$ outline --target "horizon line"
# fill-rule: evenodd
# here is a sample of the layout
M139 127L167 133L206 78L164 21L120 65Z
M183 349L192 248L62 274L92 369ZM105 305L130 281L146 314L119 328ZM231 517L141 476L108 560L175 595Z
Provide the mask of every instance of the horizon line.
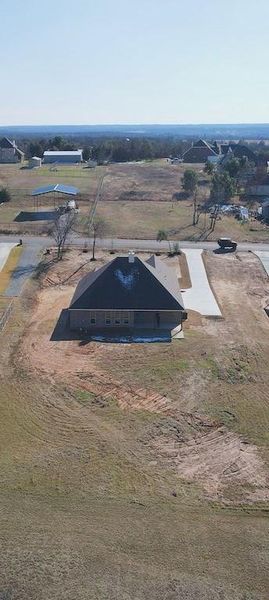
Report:
M258 125L256 126L265 125L269 125L269 122L255 122L252 121L248 122L215 122L209 123L205 122L171 123L167 123L163 122L159 123L153 122L155 123L134 123L130 122L122 123L77 123L37 123L33 124L27 123L13 124L1 124L0 128L28 127L121 127L132 126L137 127L154 126L177 127L207 126L237 126Z

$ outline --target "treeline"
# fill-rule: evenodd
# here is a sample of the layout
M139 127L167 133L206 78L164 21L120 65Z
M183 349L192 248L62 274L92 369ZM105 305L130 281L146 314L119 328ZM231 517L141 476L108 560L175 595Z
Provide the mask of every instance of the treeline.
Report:
M113 138L109 139L91 138L93 139L85 138L70 139L57 136L51 139L24 140L19 144L25 152L27 158L34 156L42 157L45 150L74 150L78 148L83 148L83 159L88 160L91 158L101 164L106 161L121 162L142 160L146 160L169 157L181 156L186 149L190 146L190 142L178 140L173 138L147 138L143 137L139 138Z

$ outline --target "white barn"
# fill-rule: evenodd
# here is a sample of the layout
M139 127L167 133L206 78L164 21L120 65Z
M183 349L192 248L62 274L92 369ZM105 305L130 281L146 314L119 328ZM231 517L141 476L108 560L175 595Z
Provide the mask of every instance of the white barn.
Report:
M43 155L43 162L46 164L59 163L72 164L81 163L83 160L82 153L82 149L79 149L75 151L45 151Z

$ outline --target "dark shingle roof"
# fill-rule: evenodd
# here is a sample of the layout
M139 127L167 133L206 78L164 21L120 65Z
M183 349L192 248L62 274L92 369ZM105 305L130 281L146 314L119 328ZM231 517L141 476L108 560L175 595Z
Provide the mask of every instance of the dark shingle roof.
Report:
M6 149L11 148L15 150L15 153L21 157L25 154L16 146L15 142L12 142L9 138L5 137L3 137L0 141L0 148Z
M134 262L130 262L128 257L118 257L96 271L88 274L79 282L70 305L70 309L81 309L130 310L184 310L183 302L177 280L172 271L164 265L160 265L161 261L156 261L155 257L147 262L134 256Z
M7 138L8 137L3 137L0 141L0 147L3 148L13 148L15 147L12 141Z
M185 162L205 162L209 156L217 156L217 154L213 149L208 146L198 146L200 147L193 146L183 154L183 158Z

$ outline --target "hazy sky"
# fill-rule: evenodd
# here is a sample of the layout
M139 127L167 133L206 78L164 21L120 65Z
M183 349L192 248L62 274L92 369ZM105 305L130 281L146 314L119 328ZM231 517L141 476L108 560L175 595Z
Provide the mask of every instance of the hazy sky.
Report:
M269 4L267 0L140 0L0 0L0 125L34 124L159 123L204 123L269 122L269 117Z

